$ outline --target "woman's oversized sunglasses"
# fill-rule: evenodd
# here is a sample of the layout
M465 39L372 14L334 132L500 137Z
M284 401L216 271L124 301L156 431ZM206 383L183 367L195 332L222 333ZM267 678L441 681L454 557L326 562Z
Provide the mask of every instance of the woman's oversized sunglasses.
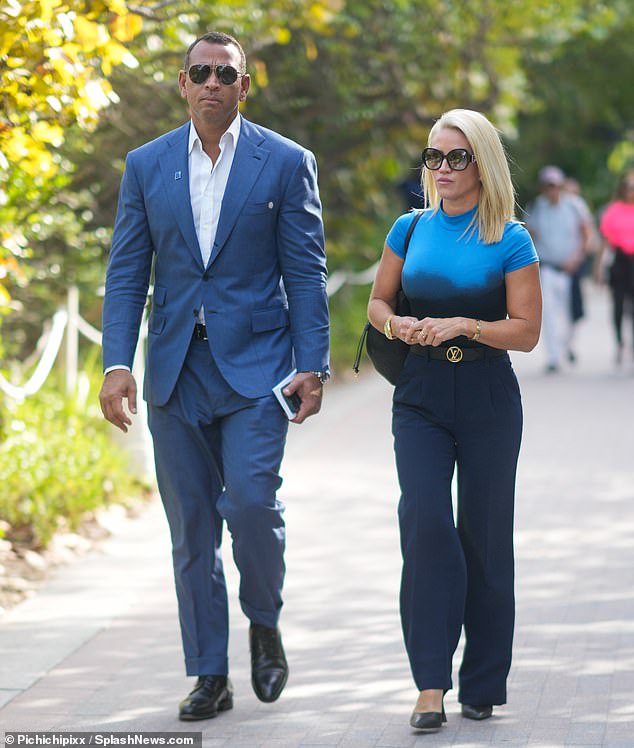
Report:
M476 162L475 155L464 149L460 148L451 150L446 154L439 150L434 148L428 147L423 150L422 155L423 164L430 170L436 170L440 169L445 158L448 165L451 170L460 171L465 170L470 163Z
M244 74L238 72L233 66L226 64L218 64L214 66L207 64L194 64L189 67L188 74L192 82L196 84L201 84L208 80L208 79L213 72L220 83L227 86L234 84L238 78L243 76Z

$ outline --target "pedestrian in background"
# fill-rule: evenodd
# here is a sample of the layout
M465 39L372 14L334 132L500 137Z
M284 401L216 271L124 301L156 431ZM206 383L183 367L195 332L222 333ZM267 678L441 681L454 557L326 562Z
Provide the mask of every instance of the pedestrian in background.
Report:
M625 173L619 181L613 201L608 205L602 215L600 223L600 232L604 240L596 266L599 270L604 267L606 254L610 251L612 258L608 273L608 280L612 295L613 313L613 324L617 348L616 355L616 364L621 365L624 356L623 318L626 305L632 321L632 336L631 343L634 348L634 170ZM629 358L634 362L634 354ZM602 281L602 275L597 278Z
M369 322L389 338L397 338L412 346L393 394L393 430L401 497L398 511L403 559L400 603L405 644L419 696L409 723L420 731L437 731L445 720L443 694L452 687L452 659L464 625L466 642L459 678L459 699L464 717L480 721L491 716L494 706L506 703L506 680L511 662L514 621L513 523L515 479L522 427L520 390L506 349L529 351L538 343L541 315L538 260L530 235L514 218L514 191L501 139L492 124L479 112L457 109L444 114L432 127L423 157L423 185L428 207L414 229L405 259L404 241L413 217L410 212L397 219L387 237L368 307ZM413 316L395 315L396 296L402 286L410 303ZM458 518L455 526L452 502L452 475L458 467Z
M555 166L546 166L539 173L539 185L541 193L527 210L526 224L533 238L540 260L540 270L543 299L543 337L546 349L547 362L546 371L550 373L559 371L564 360L574 361L572 307L573 275L577 273L592 246L594 234L592 217L584 201L564 190L565 177L561 169Z
M297 369L286 390L301 399L294 419L298 424L320 409L323 383L328 376L329 332L323 228L315 159L310 152L278 134L247 121L239 113L239 104L246 100L250 84L244 52L235 37L211 31L192 42L177 82L192 117L187 123L127 155L107 272L103 320L104 380L100 397L104 417L125 432L131 422L121 403L125 398L132 413L136 412L136 384L130 372L152 270L154 281L144 392L147 401L159 489L169 523L186 673L198 677L194 688L178 707L180 720L209 719L233 706L233 690L228 675L228 606L221 550L224 522L232 535L234 559L240 574L240 605L250 621L251 681L258 699L270 703L278 698L287 681L288 668L278 624L282 604L285 534L282 504L277 498L288 420L271 389Z
M588 274L592 264L591 256L588 253L571 277L571 305L570 310L573 329L572 339L574 340L574 326L585 316L585 307L582 282L583 278ZM580 211L591 216L591 211L581 193L581 187L577 179L567 176L564 181L564 191L580 202ZM593 218L592 223L592 240L588 252L594 252L597 246L597 234ZM576 363L576 355L572 345L568 354L568 358L571 363Z

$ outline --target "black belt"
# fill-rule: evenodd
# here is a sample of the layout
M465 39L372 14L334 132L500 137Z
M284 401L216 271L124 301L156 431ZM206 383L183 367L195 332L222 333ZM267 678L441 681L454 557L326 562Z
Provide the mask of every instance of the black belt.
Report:
M205 325L200 323L196 323L194 328L193 335L194 338L202 340L208 340L207 330Z
M478 347L462 348L456 345L435 347L415 345L410 348L411 352L415 355L430 359L448 361L452 363L459 363L463 361L470 361L481 360L487 358L495 358L503 356L507 354L506 350L487 347Z

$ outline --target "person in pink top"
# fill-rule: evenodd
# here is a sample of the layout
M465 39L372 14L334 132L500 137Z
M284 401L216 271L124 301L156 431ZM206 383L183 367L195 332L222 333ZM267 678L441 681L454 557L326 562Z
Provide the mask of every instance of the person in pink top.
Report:
M628 171L620 179L614 199L605 209L600 222L600 231L605 241L597 267L602 268L606 250L611 250L614 254L608 277L613 299L613 321L617 346L616 362L619 366L623 359L623 345L622 322L626 303L628 304L633 324L632 338L634 343L634 171Z

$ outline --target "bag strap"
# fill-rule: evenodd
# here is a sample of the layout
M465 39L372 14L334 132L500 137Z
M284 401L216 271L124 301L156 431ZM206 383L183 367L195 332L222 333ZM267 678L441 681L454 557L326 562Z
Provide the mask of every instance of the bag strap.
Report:
M357 349L353 365L353 370L358 376L360 362L363 352L364 347L370 326L369 320L365 325L358 343ZM424 211L422 210L418 210L410 224L407 231L404 242L404 259L405 259L413 232Z
M424 211L422 210L417 210L414 218L409 225L408 230L405 237L404 244L404 259L405 259L413 232L416 226Z
M359 367L364 347L370 326L370 322L366 322L359 340L353 365L353 370L357 376L359 372Z

